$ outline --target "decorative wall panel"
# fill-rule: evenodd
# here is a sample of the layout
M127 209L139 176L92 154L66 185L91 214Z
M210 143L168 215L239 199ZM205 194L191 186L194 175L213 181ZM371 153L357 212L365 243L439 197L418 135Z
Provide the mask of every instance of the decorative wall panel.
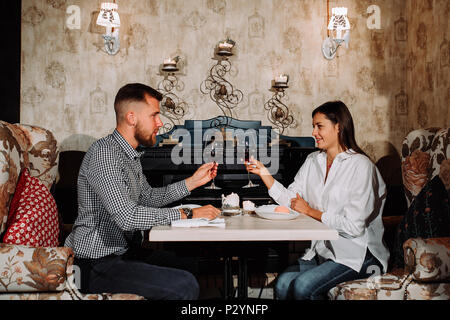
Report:
M21 122L39 125L51 129L61 143L62 150L85 149L95 140L111 132L115 126L113 103L116 92L123 85L130 82L142 82L155 87L161 80L160 68L164 58L182 55L184 64L179 78L185 86L176 94L190 106L186 119L205 119L222 114L214 102L199 91L200 84L206 78L213 63L212 54L217 42L228 37L236 41L235 55L231 57L233 69L229 75L231 82L243 92L244 98L233 111L234 116L247 120L260 120L269 126L264 104L271 95L269 91L272 78L282 73L289 74L291 81L286 100L296 118L297 127L285 129L287 135L311 136L311 110L328 100L341 99L349 106L355 120L357 140L376 161L390 153L399 151L403 137L408 131L421 126L448 126L450 115L448 109L450 93L449 82L450 55L449 0L332 0L329 7L346 6L352 28L349 48L340 48L334 60L324 60L320 48L326 35L327 15L326 0L316 0L117 0L121 19L120 36L121 49L117 55L111 56L102 51L104 28L95 24L101 0L22 0L22 41ZM79 29L74 28L69 6L80 7Z

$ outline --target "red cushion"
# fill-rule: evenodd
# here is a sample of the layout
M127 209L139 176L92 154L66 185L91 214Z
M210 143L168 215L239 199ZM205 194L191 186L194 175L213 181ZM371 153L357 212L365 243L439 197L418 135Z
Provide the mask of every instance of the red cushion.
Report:
M21 173L10 207L7 224L7 229L3 239L4 243L23 245L34 247L57 247L59 233L58 214L55 200L46 186L36 178L29 175L28 169L24 169Z

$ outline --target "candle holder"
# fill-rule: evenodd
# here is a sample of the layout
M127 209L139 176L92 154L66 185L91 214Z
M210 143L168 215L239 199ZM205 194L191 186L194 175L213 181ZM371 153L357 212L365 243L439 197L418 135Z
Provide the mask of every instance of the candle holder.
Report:
M175 90L180 91L184 90L184 85L178 78L176 72L179 70L177 64L181 57L178 56L173 59L165 59L160 73L164 76L163 80L158 83L158 89L163 96L161 103L161 114L171 122L165 122L163 126L160 130L164 133L168 132L173 129L174 125L181 124L181 120L187 112L189 107L188 103L181 99L175 92Z
M232 117L232 110L243 100L243 94L241 90L234 88L230 81L226 80L225 77L231 70L231 62L229 61L229 57L234 56L232 50L235 45L235 41L229 39L220 42L215 49L215 57L212 59L217 60L217 63L211 67L209 74L206 80L203 81L200 86L200 91L204 94L209 94L211 99L219 108L225 117L222 118L226 123L217 124L217 127L222 126L227 126L228 119Z
M232 40L228 38L229 39L219 42L219 43L217 47L217 55L222 56L232 56L233 54L232 50L235 45L235 41Z
M296 122L292 114L289 110L288 106L282 102L282 98L285 96L285 91L288 87L289 76L285 75L281 75L272 80L272 85L270 91L274 92L273 96L264 104L264 109L268 111L268 119L278 130L279 134L283 134L285 129L289 127L295 127Z
M288 88L289 75L282 74L278 76L273 80L272 81L272 88L279 89L284 89Z
M181 57L177 56L173 59L169 58L168 59L164 59L162 68L161 70L168 73L173 73L179 71L177 64Z

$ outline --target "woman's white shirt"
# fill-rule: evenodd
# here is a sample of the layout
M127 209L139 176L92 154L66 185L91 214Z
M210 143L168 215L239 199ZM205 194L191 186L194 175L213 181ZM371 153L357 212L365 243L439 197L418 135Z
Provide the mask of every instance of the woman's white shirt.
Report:
M384 229L382 221L382 212L386 197L386 186L377 168L366 156L355 153L351 150L337 154L334 160L325 183L326 167L326 153L319 151L310 154L296 175L293 183L287 189L276 180L269 190L269 194L278 204L290 207L291 199L296 197L297 192L312 208L322 212L322 223L339 232L339 240L328 240L312 241L311 247L301 259L310 260L317 254L324 259L331 259L336 262L343 264L359 272L363 264L367 247L381 263L386 273L389 253L382 240Z

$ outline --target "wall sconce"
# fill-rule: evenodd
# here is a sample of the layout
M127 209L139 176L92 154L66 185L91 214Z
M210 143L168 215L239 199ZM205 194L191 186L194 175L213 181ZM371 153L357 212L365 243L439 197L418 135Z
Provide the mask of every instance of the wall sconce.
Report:
M282 74L274 78L276 79L272 80L272 83L270 91L274 92L273 96L265 103L264 107L268 112L268 119L272 124L276 126L280 134L282 134L286 128L295 126L295 120L289 110L288 106L280 100L285 96L285 91L288 87L289 75Z
M227 39L219 42L214 49L214 59L218 62L212 66L210 70L209 75L206 80L203 81L200 86L200 92L203 94L208 94L213 102L215 102L225 117L221 119L227 122L225 123L217 123L217 127L226 127L230 118L233 116L233 109L242 101L243 97L242 91L234 87L231 82L224 78L231 71L231 64L229 57L233 56L234 54L232 50L236 43L228 37Z
M107 2L101 4L101 9L97 19L97 25L106 27L106 34L102 35L105 45L105 50L108 54L113 55L117 54L120 48L119 35L120 20L118 12L118 6L115 2L113 3Z
M176 72L179 71L177 64L180 60L180 56L176 56L175 58L164 59L161 70L164 78L158 85L158 90L163 94L163 98L161 102L161 114L168 119L172 123L165 122L163 127L160 129L160 133L166 133L173 129L175 125L180 123L180 121L188 111L188 104L175 93L175 89L178 91L182 91L185 85L177 78Z
M329 60L333 59L335 56L339 47L340 47L344 41L347 49L350 37L350 25L349 21L347 17L347 8L343 7L332 8L332 16L329 22L327 30L327 37L324 41L322 45L322 52L325 58ZM335 30L335 37L330 37L330 31L333 33ZM347 30L343 36L342 31Z

